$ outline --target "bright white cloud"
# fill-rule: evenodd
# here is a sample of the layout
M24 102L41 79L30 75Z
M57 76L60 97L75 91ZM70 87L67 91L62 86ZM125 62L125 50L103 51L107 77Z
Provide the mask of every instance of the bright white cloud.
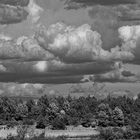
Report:
M35 0L30 0L30 2L28 6L28 10L32 19L32 22L35 23L39 20L40 16L40 14L43 10L40 6L36 4Z
M137 63L139 63L140 57L139 52L140 54L140 25L135 25L133 26L124 26L119 28L118 33L119 31L119 36L122 40L122 50L129 52L133 54L134 58L133 62L135 62L136 59Z
M118 47L113 48L109 51L103 49L102 47L102 43L101 36L98 32L91 30L91 27L87 24L85 24L76 28L77 27L67 26L62 23L52 24L48 29L49 30L45 30L43 26L40 30L35 36L41 46L52 53L56 56L58 56L61 60L65 61L74 62L81 62L98 61L102 61L129 60L133 59L133 55L131 52L124 50L117 46Z
M1 34L0 35L0 39L5 40L6 41L11 40L13 39L9 36L3 34L3 33Z
M47 63L46 61L38 61L40 62L36 62L38 63L33 66L38 72L43 72L47 71L47 66L48 68Z

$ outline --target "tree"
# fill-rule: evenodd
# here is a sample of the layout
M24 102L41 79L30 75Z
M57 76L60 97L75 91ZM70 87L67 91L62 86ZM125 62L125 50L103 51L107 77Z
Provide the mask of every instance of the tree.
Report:
M46 129L45 128L47 125L46 118L44 116L40 115L37 119L36 124L36 128L42 129Z
M91 113L95 115L96 111L96 110L98 103L97 99L93 96L93 97L88 96L86 99L86 104L88 105L88 109L89 108Z
M40 112L42 116L46 116L46 115L48 111L50 106L48 97L49 96L45 95L41 97L38 101L37 105L39 106Z
M97 109L97 113L98 125L103 126L104 126L104 127L109 125L111 120L112 111L108 104L101 103L98 107Z
M98 114L98 125L101 126L106 127L107 126L109 122L108 121L109 117L106 113L105 111L100 111Z
M1 114L4 120L8 120L8 121L13 119L15 116L16 111L16 107L17 107L15 102L13 102L15 101L7 97L2 97L0 101L1 109L1 113L3 114Z
M35 106L35 104L34 100L30 99L31 100L28 100L26 104L28 108L28 112L31 112L33 106Z
M38 104L38 105L43 106L47 106L48 108L49 104L49 100L47 95L42 96L40 99L39 97Z
M123 126L124 124L124 115L122 111L122 110L117 107L115 107L115 109L113 111L113 116L112 116L114 123L118 126Z
M21 103L19 104L18 105L16 109L16 115L17 119L22 119L27 118L28 114L28 108L24 102L23 104Z

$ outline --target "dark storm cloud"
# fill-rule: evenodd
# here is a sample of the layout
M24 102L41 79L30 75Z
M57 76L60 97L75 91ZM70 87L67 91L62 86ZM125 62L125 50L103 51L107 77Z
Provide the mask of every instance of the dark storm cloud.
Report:
M123 74L119 72L114 71L112 72L108 72L110 73L96 75L91 78L93 80L91 81L102 82L100 83L105 82L113 83L120 82L125 82L129 83L140 82L140 80L138 76L134 74L135 75L124 75L124 71Z
M18 23L22 21L27 19L28 13L25 9L20 7L16 7L5 5L0 5L0 24L3 24L1 25L6 24L13 24Z
M82 82L83 76L78 75L74 76L48 76L50 77L43 75L39 75L41 76L35 75L31 75L25 74L24 76L24 73L21 77L21 74L18 74L13 73L9 74L0 74L0 81L3 82L9 82L24 83L34 83L49 84L57 84L72 83L81 83L85 82L83 80Z
M118 28L124 25L127 25L140 24L139 18L140 16L140 12L139 1L130 1L128 0L124 1L118 0L120 1L108 0L110 1L104 0L98 0L96 1L92 0L89 2L94 3L94 2L97 4L89 4L88 6L88 1L78 1L78 0L73 4L76 8L77 5L76 3L85 3L86 6L86 3L89 9L87 11L87 8L81 8L79 5L76 11L75 12L81 11L80 10L82 9L86 11L89 15L89 18L87 15L87 19L81 16L81 20L82 19L84 18L88 23L92 25L92 29L95 30L101 34L101 36L103 43L103 48L108 50L111 48L121 44L121 41L118 36ZM70 10L67 10L67 12L74 11L75 8L71 8ZM78 19L77 22L79 21ZM114 5L115 4L117 5Z
M23 7L28 5L30 0L0 0L0 4L6 4L16 6L22 6Z
M71 8L75 7L74 4L75 3L81 4L79 5L82 6L86 6L97 5L95 4L100 5L112 5L110 6L114 5L127 4L134 4L138 1L136 0L65 0L67 1L64 0L67 6L67 8Z
M121 26L128 25L140 24L140 11L139 9L140 7L136 5L128 5L111 6L113 7L107 6L103 6L99 5L97 6L93 6L91 10L89 10L89 15L92 20L92 29L93 29L100 33L101 35L102 40L103 44L103 48L108 50L112 48L117 45L121 45L122 41L121 40L119 37L118 30Z
M124 22L130 21L128 22L133 23L133 21L135 25L135 21L139 21L140 20L139 16L140 18L140 9L139 11L140 7L140 5L138 2L137 4L131 5L122 5L118 6L117 11L118 9L119 14L118 15L118 20Z
M40 75L53 76L51 75L58 76L69 75L73 75L84 74L82 75L88 74L92 74L97 73L95 74L102 73L103 73L116 69L116 65L113 64L115 63L99 63L93 62L95 63L90 63L72 64L66 64L59 61L54 60L52 61L41 61L23 62L14 61L12 62L1 62L2 65L7 68L7 72L12 73L21 73L27 75L25 74L34 75L32 74Z
M83 76L81 75L92 74L100 74L105 73L112 70L116 69L117 66L112 63L94 63L74 64L65 64L59 61L41 61L23 62L13 61L9 62L4 61L6 62L1 62L0 73L0 81L3 82L20 82L24 83L28 82L33 83L37 82L38 83L45 83L45 82L49 84L54 82L55 84L60 82L61 83L71 83L75 81L80 82L84 82L86 81L82 81Z
M118 11L115 9L117 8L105 6L98 5L100 6L92 6L94 7L90 10L89 11L89 15L92 20L92 29L93 29L100 33L101 35L102 40L103 44L103 48L109 50L109 49L114 47L119 44L120 44L120 39L118 37L118 29L120 25L119 24L118 15Z
M125 77L135 76L135 74L130 71L124 70L124 72L123 70L121 74Z
M67 76L55 77L51 76L53 77L47 77L41 76L43 77L38 77L24 78L21 79L16 81L16 82L21 83L26 83L24 82L29 83L33 83L48 84L60 84L75 83L85 83L82 81L83 77L84 76L75 75L77 76Z

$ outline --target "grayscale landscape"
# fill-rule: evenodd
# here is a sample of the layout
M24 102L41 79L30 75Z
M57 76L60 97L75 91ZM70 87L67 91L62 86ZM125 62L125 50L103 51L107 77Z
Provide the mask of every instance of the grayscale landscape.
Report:
M140 0L0 0L0 140L115 140L140 139L140 46Z

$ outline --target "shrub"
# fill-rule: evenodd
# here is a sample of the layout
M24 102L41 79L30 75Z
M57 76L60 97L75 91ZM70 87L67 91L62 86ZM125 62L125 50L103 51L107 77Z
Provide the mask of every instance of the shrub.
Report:
M41 129L45 129L46 126L45 125L43 119L42 119L38 121L36 125L36 128Z
M23 125L33 125L34 124L34 120L28 119L24 119L23 121Z
M81 124L81 123L78 117L68 117L68 124L71 125L77 126Z
M57 117L53 120L52 125L52 129L56 130L54 129L58 130L62 130L66 129L66 126L63 120L64 119L62 119L58 117Z
M112 135L113 137L113 132L112 128L107 128L103 129L100 129L100 137L99 135L100 139L109 140L113 140Z

